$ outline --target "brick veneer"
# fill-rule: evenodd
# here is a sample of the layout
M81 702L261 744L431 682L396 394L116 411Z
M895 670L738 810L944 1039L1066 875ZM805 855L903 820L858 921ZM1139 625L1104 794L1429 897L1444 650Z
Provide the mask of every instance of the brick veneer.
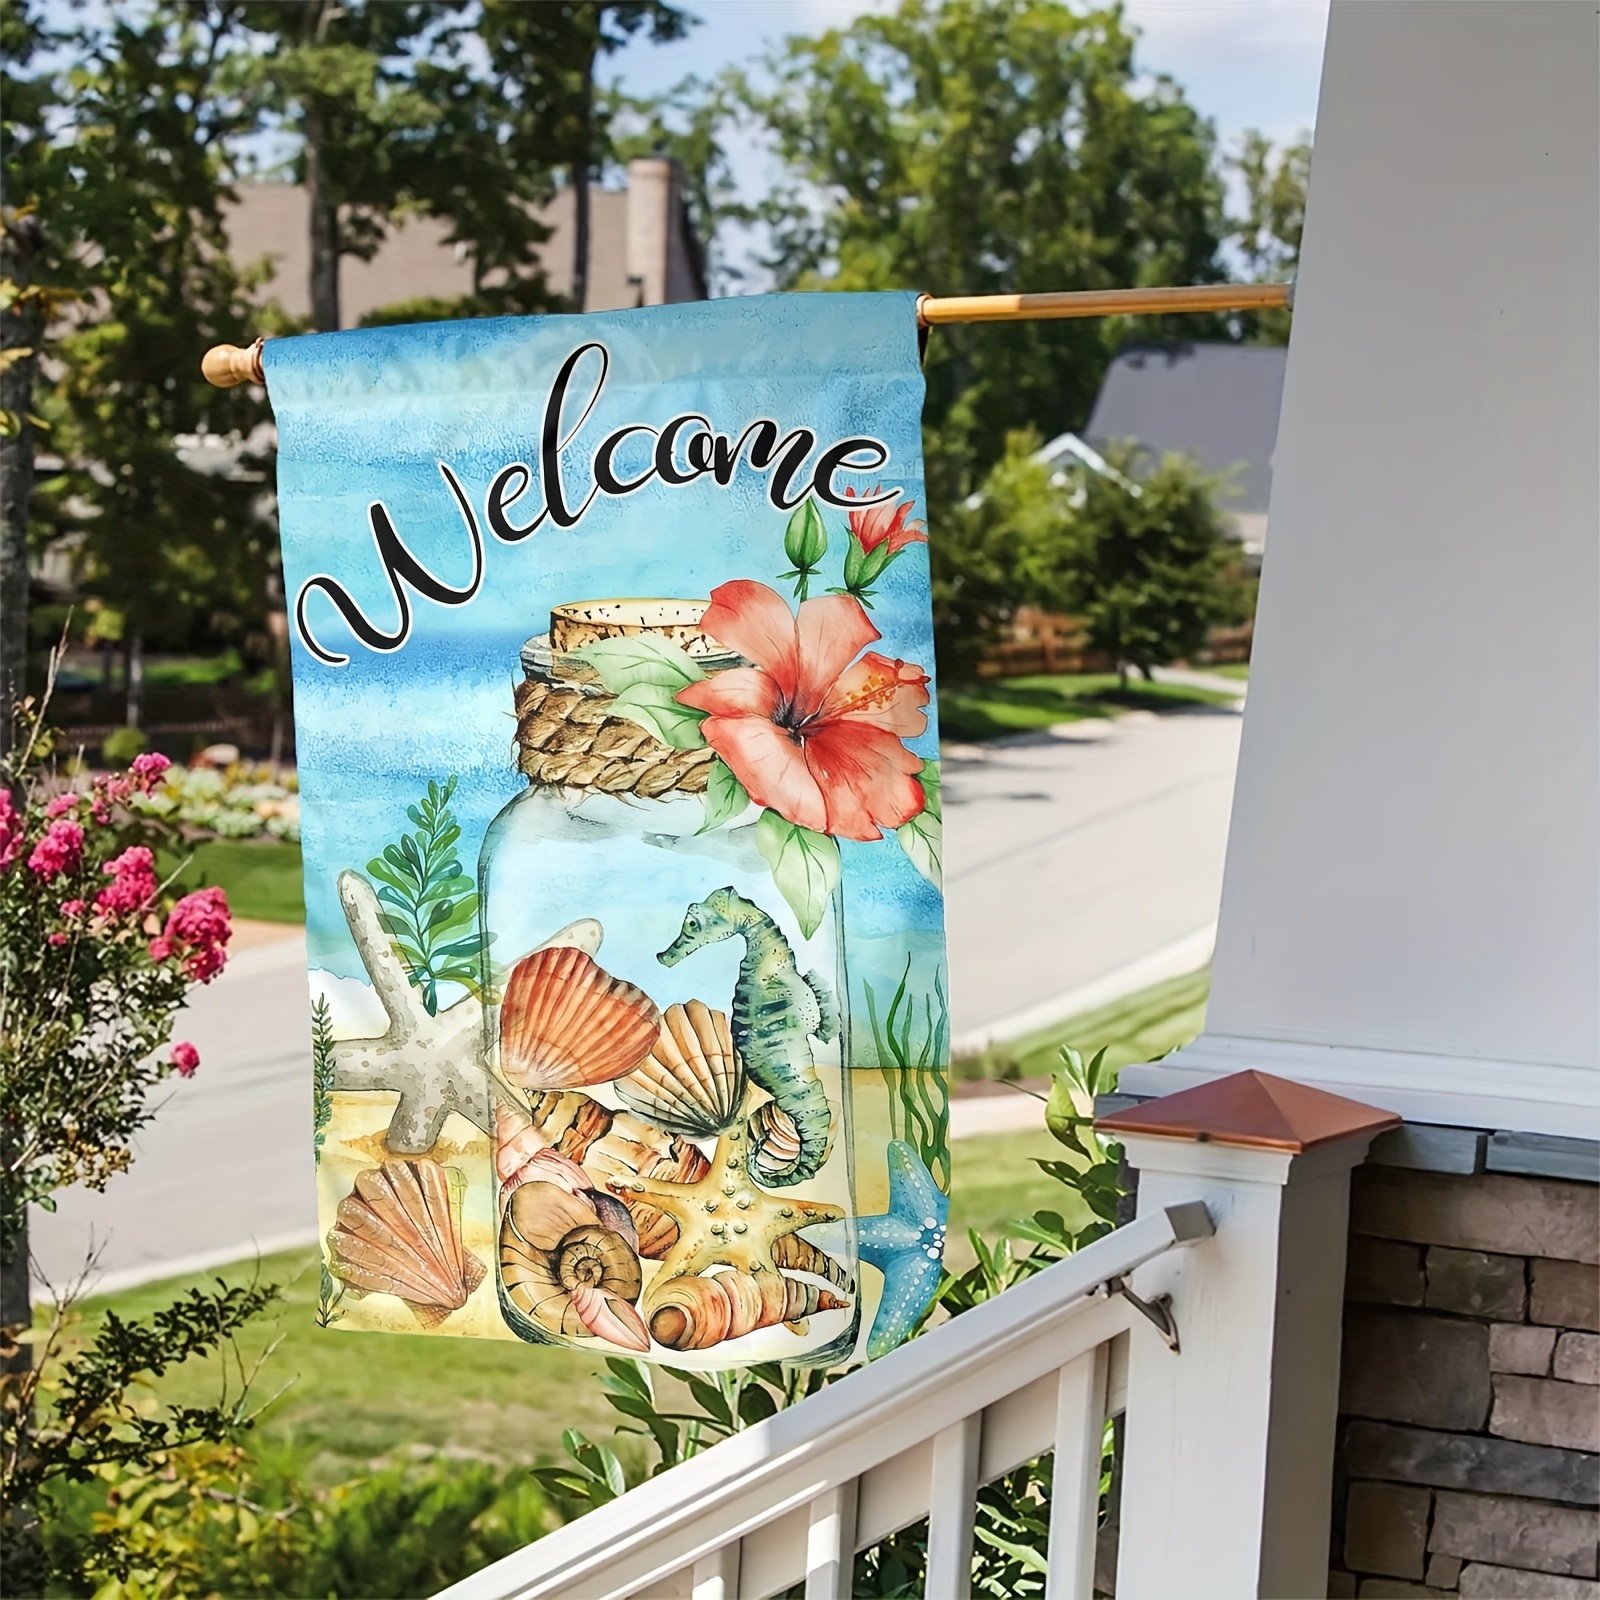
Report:
M1600 1191L1591 1183L1495 1172L1458 1174L1370 1165L1353 1174L1330 1596L1460 1596L1483 1600L1600 1600Z

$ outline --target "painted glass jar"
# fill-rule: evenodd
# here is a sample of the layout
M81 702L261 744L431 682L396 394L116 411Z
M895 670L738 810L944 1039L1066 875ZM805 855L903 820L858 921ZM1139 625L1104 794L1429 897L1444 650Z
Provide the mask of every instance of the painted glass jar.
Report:
M713 752L668 743L671 731L607 690L583 651L605 640L669 642L707 675L744 663L696 629L707 601L603 600L556 607L549 631L524 646L515 697L517 761L529 784L489 825L479 860L486 1050L495 1082L500 1221L497 1268L501 1314L519 1337L714 1369L772 1360L823 1364L852 1351L858 1331L846 1015L836 905L807 934L779 893L757 843L754 808L719 818L706 799Z

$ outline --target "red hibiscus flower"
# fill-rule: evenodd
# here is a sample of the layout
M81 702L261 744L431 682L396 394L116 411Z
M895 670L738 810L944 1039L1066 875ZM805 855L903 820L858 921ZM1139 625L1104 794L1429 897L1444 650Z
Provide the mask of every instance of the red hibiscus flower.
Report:
M855 657L880 635L857 600L845 594L802 601L797 616L772 588L748 579L719 585L700 625L706 633L756 664L715 674L677 693L679 703L708 713L701 730L755 802L812 831L870 842L922 812L926 798L916 778L923 761L902 742L926 731L927 676L918 666L870 652Z
M848 512L848 520L851 531L864 553L870 554L887 543L887 556L896 556L909 544L928 541L921 521L907 521L914 502L907 500L898 502L888 501ZM846 488L846 497L853 497L854 489Z

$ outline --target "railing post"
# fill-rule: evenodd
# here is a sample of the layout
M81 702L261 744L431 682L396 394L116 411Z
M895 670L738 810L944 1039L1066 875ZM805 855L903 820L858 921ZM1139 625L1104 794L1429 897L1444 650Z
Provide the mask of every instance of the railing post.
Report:
M1180 1349L1175 1354L1154 1328L1134 1330L1130 1352L1117 1585L1118 1600L1246 1600L1309 1600L1327 1593L1328 1547L1350 1168L1361 1160L1373 1135L1398 1121L1392 1114L1253 1071L1239 1074L1105 1118L1100 1129L1121 1139L1139 1178L1139 1215L1185 1200L1203 1199L1216 1225L1214 1237L1150 1263L1135 1275L1134 1291L1146 1301L1169 1295Z

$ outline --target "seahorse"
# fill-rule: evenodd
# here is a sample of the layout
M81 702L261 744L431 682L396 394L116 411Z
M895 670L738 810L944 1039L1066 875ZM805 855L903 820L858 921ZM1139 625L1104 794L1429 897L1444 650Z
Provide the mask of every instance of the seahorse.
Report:
M657 959L669 967L706 945L741 936L746 944L731 1007L731 1034L751 1082L772 1096L772 1103L759 1106L749 1122L751 1175L772 1188L792 1185L814 1176L826 1160L831 1146L832 1113L813 1061L810 1038L830 1042L838 1032L838 1014L830 988L816 973L800 975L790 946L770 916L730 887L723 887L688 908L679 936Z

